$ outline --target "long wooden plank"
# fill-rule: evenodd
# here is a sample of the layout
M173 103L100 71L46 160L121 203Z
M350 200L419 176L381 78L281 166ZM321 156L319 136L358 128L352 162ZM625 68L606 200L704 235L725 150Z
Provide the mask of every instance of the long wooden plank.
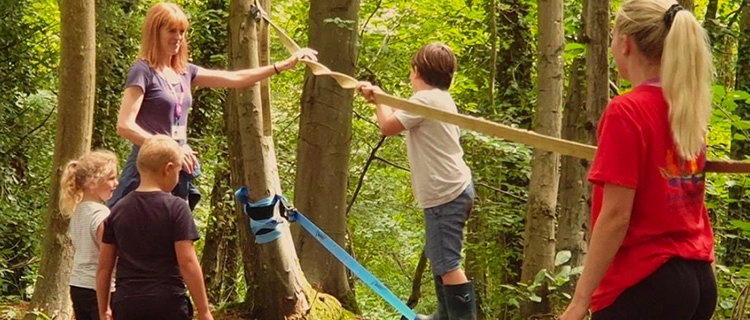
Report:
M464 129L475 131L512 142L519 143L543 150L584 159L593 159L597 147L563 139L542 135L532 131L515 128L476 117L444 111L430 106L414 102L387 94L375 94L376 102L432 119L456 125ZM317 76L328 76L333 78L342 88L351 89L356 87L358 80L347 75L332 71L320 63L307 60L299 60L311 69L312 73ZM743 173L750 174L750 162L723 160L708 160L705 167L705 172L730 173ZM260 8L262 17L276 32L290 55L300 49L299 45L287 35L285 31L279 27L269 19L267 14Z
M578 158L593 159L596 151L595 147L589 145L539 134L535 132L511 127L480 118L457 113L453 113L422 104L410 101L385 94L376 94L375 99L377 103L386 105L425 117L447 123L453 124L465 129L482 133L492 136L527 145L536 148Z

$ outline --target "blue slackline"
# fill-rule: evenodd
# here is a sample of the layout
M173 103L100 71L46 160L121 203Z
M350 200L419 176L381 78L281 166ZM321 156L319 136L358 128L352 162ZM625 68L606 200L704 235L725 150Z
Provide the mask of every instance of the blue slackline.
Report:
M412 310L394 294L379 280L359 263L340 246L300 212L288 206L285 198L281 197L282 203L285 206L288 213L288 220L291 222L299 222L301 226L323 245L331 253L364 283L399 312L404 317L409 320L416 320L416 313Z

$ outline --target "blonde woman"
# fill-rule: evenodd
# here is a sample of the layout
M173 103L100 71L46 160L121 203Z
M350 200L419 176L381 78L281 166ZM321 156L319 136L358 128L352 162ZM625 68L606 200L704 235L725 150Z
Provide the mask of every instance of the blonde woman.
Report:
M294 67L300 58L316 60L316 51L306 48L300 50L287 59L272 65L251 69L233 71L211 70L200 67L188 62L188 53L187 32L189 25L188 18L178 5L164 2L155 4L148 10L143 28L139 57L131 66L128 73L117 123L117 134L133 143L132 151L124 166L119 187L108 204L109 208L139 185L139 176L134 164L140 147L145 139L157 134L169 135L180 144L183 150L183 170L180 175L180 182L171 193L189 201L190 209L194 209L200 199L200 194L192 183L192 178L200 173L197 156L187 143L188 112L192 103L191 87L216 87L237 88L250 86L257 82Z
M600 121L598 132L598 150L589 173L589 180L594 184L592 208L593 229L584 271L578 282L573 299L561 319L566 320L581 320L591 311L593 320L637 319L642 320L709 320L713 314L717 298L717 290L711 264L714 260L714 242L712 230L704 202L705 188L705 138L711 106L712 58L704 30L690 11L684 10L672 0L628 0L623 3L616 15L612 44L612 51L621 76L633 85L633 90L612 100Z

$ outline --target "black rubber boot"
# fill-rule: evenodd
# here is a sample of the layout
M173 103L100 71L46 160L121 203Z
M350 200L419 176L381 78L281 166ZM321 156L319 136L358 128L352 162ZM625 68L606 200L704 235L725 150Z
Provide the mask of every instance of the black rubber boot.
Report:
M446 298L443 284L441 276L435 276L434 279L436 296L437 296L438 307L436 311L430 315L424 315L418 314L415 320L449 320L449 319L446 307Z
M476 320L477 310L476 297L472 281L458 285L444 285L448 319L453 320Z

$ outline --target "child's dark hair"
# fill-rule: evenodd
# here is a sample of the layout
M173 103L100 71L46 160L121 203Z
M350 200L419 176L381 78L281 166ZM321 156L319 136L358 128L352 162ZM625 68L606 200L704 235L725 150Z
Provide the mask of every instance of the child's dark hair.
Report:
M420 77L426 84L446 91L451 85L456 68L457 62L456 56L448 46L440 43L430 43L420 48L411 58L411 66L416 69Z

